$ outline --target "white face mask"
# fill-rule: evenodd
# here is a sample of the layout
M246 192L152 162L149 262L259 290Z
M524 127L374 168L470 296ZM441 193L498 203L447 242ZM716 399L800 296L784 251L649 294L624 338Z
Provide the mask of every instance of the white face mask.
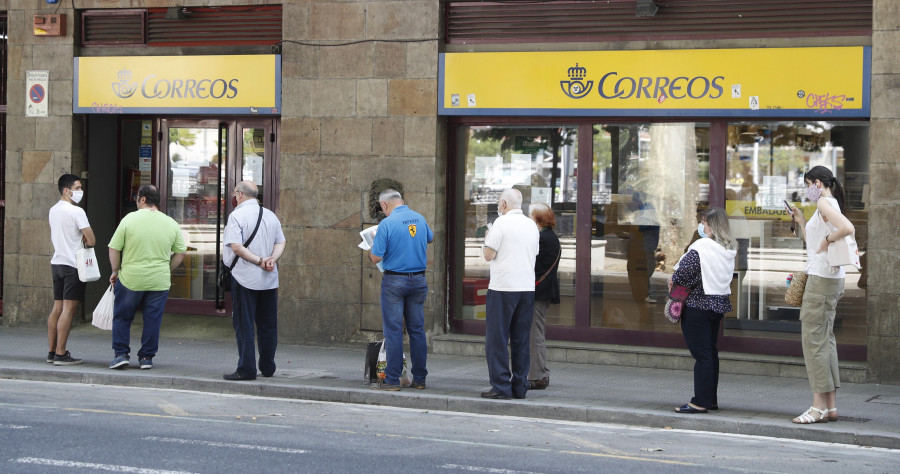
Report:
M83 190L76 190L72 191L72 196L71 198L73 202L77 204L78 203L82 200L84 192Z

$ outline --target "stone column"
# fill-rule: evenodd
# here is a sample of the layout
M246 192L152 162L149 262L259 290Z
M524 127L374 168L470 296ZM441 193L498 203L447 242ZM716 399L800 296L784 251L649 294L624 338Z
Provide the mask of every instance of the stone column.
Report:
M381 330L379 295L381 276L357 245L360 230L375 223L368 213L368 194L373 180L389 178L402 182L408 206L424 215L437 236L429 252L429 297L426 303L426 329L443 328L445 280L444 263L444 151L436 108L437 58L440 21L438 0L332 2L321 0L285 4L282 58L283 96L280 205L289 246L281 265L280 334L284 341L324 343L365 340Z
M82 124L73 118L72 103L74 39L74 13L70 8L31 1L10 0L8 14L8 61L6 185L6 213L4 251L4 325L43 325L53 301L50 264L53 248L50 240L48 210L60 199L56 182L63 173L80 174L84 170ZM27 70L48 70L50 79L47 95L49 99L49 117L25 117L26 100L25 79ZM59 13L66 15L66 35L57 37L37 36L33 34L33 15Z
M900 305L900 234L896 231L900 218L900 153L900 86L900 3L890 0L873 0L873 15L870 159L869 229L868 250L868 301L867 346L869 377L871 382L900 383L900 313L897 309Z

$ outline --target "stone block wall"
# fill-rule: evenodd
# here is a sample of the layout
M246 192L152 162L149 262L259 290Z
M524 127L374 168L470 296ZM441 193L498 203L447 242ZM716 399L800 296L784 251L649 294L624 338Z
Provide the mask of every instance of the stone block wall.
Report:
M430 246L428 273L430 292L425 307L428 334L444 330L445 263L445 148L436 103L438 41L440 30L440 9L438 0L382 1L318 1L285 2L282 56L283 113L280 181L283 224L289 245L281 264L280 320L282 341L293 343L337 343L371 339L381 331L379 295L381 276L358 247L359 231L376 223L368 214L368 193L373 181L386 177L402 182L407 205L424 215L435 232L435 243Z
M869 266L868 289L868 322L867 351L870 382L900 383L900 311L900 271L900 235L896 230L900 215L900 187L896 186L900 178L900 107L900 57L897 53L900 42L900 3L892 0L873 0L873 15L870 156L870 172L869 219L870 233L874 238L869 239L867 262Z
M52 299L52 285L49 268L52 251L46 212L60 199L56 182L61 174L72 172L79 175L84 169L82 121L72 115L73 39L74 20L73 9L44 3L9 0L8 5L8 61L6 185L6 210L4 250L3 325L43 325L50 310ZM30 70L49 70L50 74L47 95L49 102L49 117L25 117L26 101L26 73ZM32 29L33 14L66 13L66 37L34 37Z

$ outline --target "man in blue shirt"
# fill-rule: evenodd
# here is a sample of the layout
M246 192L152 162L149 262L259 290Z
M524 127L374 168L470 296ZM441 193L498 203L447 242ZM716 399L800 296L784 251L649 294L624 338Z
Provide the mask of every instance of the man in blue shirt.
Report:
M425 390L427 346L427 341L424 329L424 304L428 291L425 275L427 245L432 243L434 236L423 216L409 209L405 204L399 192L389 188L379 194L380 207L387 217L379 224L370 254L371 261L376 264L381 262L384 270L381 294L381 304L386 358L385 379L381 382L370 387L377 390L399 391L400 385L399 378L402 370L403 346L403 326L405 322L409 339L413 381L411 387Z

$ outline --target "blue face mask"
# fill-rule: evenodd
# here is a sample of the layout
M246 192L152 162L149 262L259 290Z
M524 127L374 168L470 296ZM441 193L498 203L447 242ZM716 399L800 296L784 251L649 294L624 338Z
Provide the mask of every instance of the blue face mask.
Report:
M705 238L710 237L705 233L704 229L704 226L702 222L701 221L698 225L698 233L701 238Z

